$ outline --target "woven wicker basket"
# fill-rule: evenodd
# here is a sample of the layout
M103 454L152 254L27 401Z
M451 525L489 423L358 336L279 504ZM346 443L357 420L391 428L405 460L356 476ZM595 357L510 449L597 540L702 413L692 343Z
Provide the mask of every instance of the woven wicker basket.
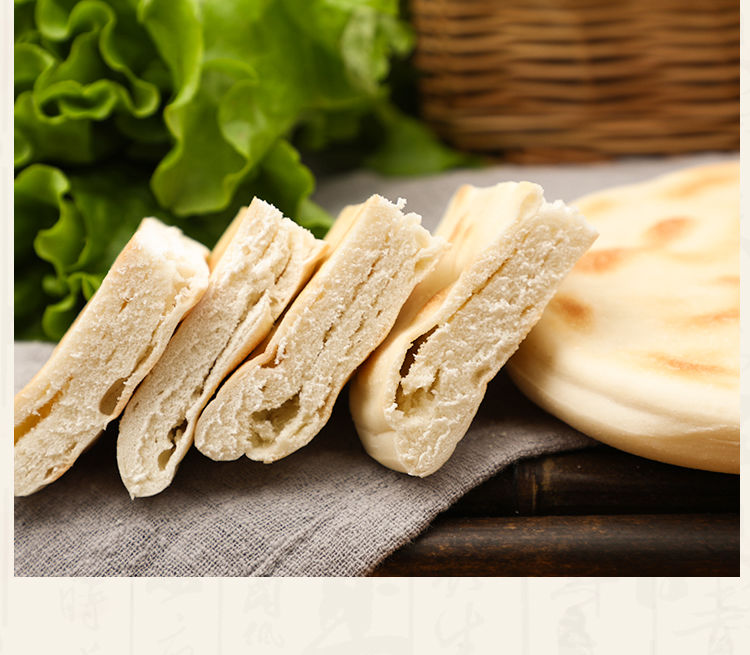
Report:
M707 150L739 149L739 2L735 0L417 0L410 0L413 23L417 34L416 65L421 74L419 84L424 118L450 143L464 150L500 154L510 159L531 162L566 161L639 154L668 154Z

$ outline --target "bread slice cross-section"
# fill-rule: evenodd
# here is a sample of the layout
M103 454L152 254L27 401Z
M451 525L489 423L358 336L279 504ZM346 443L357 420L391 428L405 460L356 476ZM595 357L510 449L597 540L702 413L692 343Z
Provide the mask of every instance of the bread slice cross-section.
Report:
M308 443L328 420L337 395L356 368L389 332L403 303L416 285L433 266L444 246L443 240L432 238L420 224L420 217L412 213L404 215L400 207L375 194L362 205L345 208L326 239L333 250L284 315L268 341L226 381L201 415L196 429L195 442L199 450L215 460L232 460L245 455L254 460L272 462L290 454Z
M205 291L208 281L207 249L182 234L178 229L165 226L155 219L145 219L117 258L96 292L60 342L43 368L14 398L14 423L15 495L28 495L59 478L94 441L109 423L120 414L136 387L160 357L179 322Z
M225 377L230 374L267 335L275 321L308 279L324 253L325 245L308 231L286 218L273 206L255 198L248 208L242 210L214 249L213 268L206 293L178 328L162 357L137 390L121 418L117 449L118 464L122 479L131 496L149 496L160 492L172 482L179 464L192 444L196 423L201 411Z
M487 386L541 315L562 279L597 236L577 211L559 202L545 203L542 189L536 184L508 182L484 189L464 185L454 195L436 233L452 244L438 264L409 297L388 337L358 371L350 386L350 408L362 443L371 456L392 469L422 477L433 473L447 461L466 432L484 396Z

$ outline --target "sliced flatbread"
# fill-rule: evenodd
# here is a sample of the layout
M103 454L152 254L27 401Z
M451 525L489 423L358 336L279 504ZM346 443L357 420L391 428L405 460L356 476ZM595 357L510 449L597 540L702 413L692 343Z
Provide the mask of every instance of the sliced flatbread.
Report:
M420 217L412 213L404 215L401 208L376 195L360 206L345 208L327 238L334 250L293 303L278 325L269 341L225 382L199 419L195 437L196 448L214 460L233 460L244 454L255 460L272 462L292 453L309 442L328 420L336 397L355 369L388 333L408 295L434 264L445 243L433 238L420 224Z
M15 397L14 416L15 496L31 494L60 477L123 409L136 387L161 356L178 323L204 292L208 283L207 249L183 235L178 229L165 226L155 219L145 219L115 261L97 291L60 342L43 368Z
M584 433L620 449L663 462L720 472L739 472L739 164L724 163L680 171L645 183L598 192L576 203L601 234L599 241L571 272L545 314L509 364L510 375L523 392L541 406Z
M527 182L508 182L484 189L468 186L460 188L451 201L436 233L452 244L430 275L416 288L404 306L393 331L358 371L350 388L350 407L360 439L369 454L387 467L421 477L434 473L447 461L466 432L484 396L486 387L540 316L562 278L597 237L578 212L560 202L545 203L541 187Z
M131 496L150 496L160 492L172 482L179 464L191 446L198 417L224 378L236 368L267 335L275 321L308 279L324 253L325 243L314 238L311 233L293 222L271 205L255 198L248 208L243 209L214 249L213 268L206 293L177 329L162 357L137 390L120 420L117 454L120 475Z

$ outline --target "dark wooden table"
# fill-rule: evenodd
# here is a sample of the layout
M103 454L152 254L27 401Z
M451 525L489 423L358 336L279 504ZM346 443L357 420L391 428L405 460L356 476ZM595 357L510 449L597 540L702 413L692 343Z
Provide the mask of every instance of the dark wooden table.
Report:
M654 462L602 446L582 451L542 457L519 462L473 490L447 512L441 515L421 536L389 557L372 574L381 576L739 576L739 476L698 471Z

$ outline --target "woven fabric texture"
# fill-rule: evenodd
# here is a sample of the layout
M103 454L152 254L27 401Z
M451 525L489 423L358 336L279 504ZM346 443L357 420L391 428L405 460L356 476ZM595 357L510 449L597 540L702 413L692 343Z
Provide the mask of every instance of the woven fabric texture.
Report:
M348 413L346 388L338 401L331 421L307 447L270 466L243 458L235 462L212 462L193 449L183 462L172 485L156 497L131 500L119 478L115 459L116 421L60 480L35 494L15 501L15 575L25 576L355 576L366 574L383 558L419 534L439 514L470 489L520 458L588 446L592 441L527 402L502 373L489 385L487 395L468 433L449 462L435 474L423 480L390 471L368 457L360 445ZM572 200L580 194L615 184L640 181L657 174L718 158L700 157L554 168L509 166L458 172L416 180L389 180L361 172L333 179L319 190L317 200L333 212L376 191L395 200L399 195L409 199L409 208L423 214L426 227L434 228L451 193L463 182L485 185L508 179L529 179L543 184L548 199ZM37 371L51 353L50 344L16 343L14 369L17 390Z

